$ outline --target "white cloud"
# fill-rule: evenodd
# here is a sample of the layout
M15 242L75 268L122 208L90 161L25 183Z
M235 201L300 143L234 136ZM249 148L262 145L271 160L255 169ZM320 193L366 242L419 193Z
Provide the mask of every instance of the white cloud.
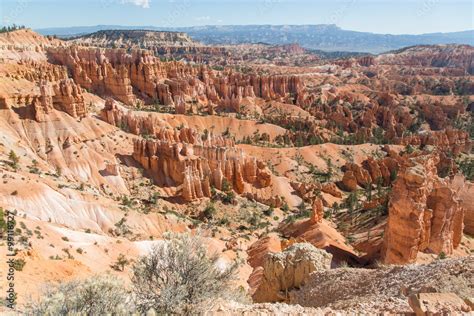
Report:
M151 0L122 0L122 3L130 3L143 8L150 8L150 4Z

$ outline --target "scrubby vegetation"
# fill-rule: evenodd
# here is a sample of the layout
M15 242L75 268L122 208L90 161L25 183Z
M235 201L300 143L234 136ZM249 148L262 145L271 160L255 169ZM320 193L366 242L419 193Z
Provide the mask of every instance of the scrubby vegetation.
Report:
M7 224L5 218L5 213L3 209L3 208L0 207L0 239L3 238L4 233L7 231Z
M111 275L94 276L88 279L71 281L62 283L57 286L49 286L40 299L27 306L26 313L30 315L129 315L134 313L145 314L153 311L161 315L181 314L192 315L201 313L209 307L216 298L243 298L243 294L233 288L232 284L238 263L233 264L224 269L218 265L218 255L208 256L206 249L200 237L183 234L181 235L169 235L163 243L155 246L149 254L140 258L134 266L131 279L132 285L130 290L117 278ZM131 262L121 253L112 268L121 272Z
M12 149L9 153L9 162L11 167L15 170L17 170L19 168L18 164L20 160L20 159L17 155Z
M460 159L458 161L458 166L460 170L469 181L473 181L474 179L474 159L467 157L468 158Z
M126 258L127 257L123 254L119 254L119 255L116 261L112 266L111 264L111 268L117 271L124 271L125 267L129 265L130 264L130 260Z
M125 290L125 286L120 280L113 276L107 274L94 276L84 280L76 280L63 283L57 286L51 286L47 288L40 300L32 303L27 307L27 314L32 315L129 315L134 309L129 293Z
M217 265L218 255L207 256L205 247L199 237L193 237L189 235L170 235L166 241L153 249L148 256L140 258L133 268L132 284L138 310L144 313L152 309L161 314L194 314L202 311L216 298L230 295L232 291L231 283L237 268L237 263L222 270Z
M14 24L10 26L4 26L0 29L0 33L6 33L27 28L23 25L18 25Z

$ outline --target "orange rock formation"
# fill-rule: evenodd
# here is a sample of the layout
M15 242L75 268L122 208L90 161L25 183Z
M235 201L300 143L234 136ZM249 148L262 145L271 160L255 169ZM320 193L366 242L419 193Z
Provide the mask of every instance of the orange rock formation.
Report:
M437 175L437 170L436 166L439 158L435 156L421 156L411 159L408 165L399 175L393 186L389 202L389 218L384 237L384 245L382 256L384 263L401 264L415 262L418 252L422 251L438 254L443 253L450 255L459 244L462 236L464 212L460 203L458 193L453 187L451 180L447 179L440 179Z

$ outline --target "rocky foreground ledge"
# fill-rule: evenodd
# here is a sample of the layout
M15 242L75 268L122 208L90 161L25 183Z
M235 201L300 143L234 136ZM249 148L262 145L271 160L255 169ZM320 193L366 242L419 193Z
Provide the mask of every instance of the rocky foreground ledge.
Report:
M269 256L265 261L266 271L258 291L265 288L265 293L260 293L259 298L266 294L267 302L278 296L279 303L266 303L247 305L231 302L218 302L207 314L212 315L339 315L376 314L392 315L396 314L443 315L461 314L473 312L474 256L458 259L441 259L429 264L417 264L402 266L393 265L389 266L383 265L370 269L347 268L329 269L326 262L331 257L308 244L297 244L277 255Z

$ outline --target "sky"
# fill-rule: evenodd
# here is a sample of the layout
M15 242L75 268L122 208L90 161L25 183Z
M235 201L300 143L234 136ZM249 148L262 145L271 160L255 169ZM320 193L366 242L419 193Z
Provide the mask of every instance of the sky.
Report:
M304 24L336 24L343 29L386 34L417 34L437 32L450 32L474 29L474 0L301 0L81 0L0 0L1 24L5 25L18 24L33 28L104 25L147 26L177 27L182 26L270 24L277 25Z

